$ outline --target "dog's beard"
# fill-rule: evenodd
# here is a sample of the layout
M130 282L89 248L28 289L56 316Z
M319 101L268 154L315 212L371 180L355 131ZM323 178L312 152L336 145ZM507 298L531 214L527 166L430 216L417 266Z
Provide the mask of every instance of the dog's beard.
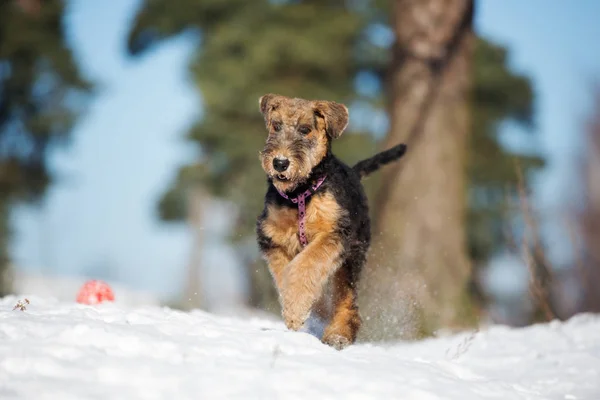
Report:
M285 192L290 192L309 180L312 174L313 169L322 161L326 154L326 141L314 140L301 140L299 141L289 141L282 143L275 141L267 141L266 146L260 154L263 169L276 187L278 189ZM276 158L284 158L290 161L289 167L283 172L276 171L273 167L273 160Z
M289 166L285 171L281 172L276 171L273 166L274 153L261 153L261 162L263 170L272 181L276 188L282 191L287 192L292 191L304 183L310 178L312 170L318 163L310 153L305 152L309 154L303 154L303 157L296 157L296 156L288 158L290 162Z

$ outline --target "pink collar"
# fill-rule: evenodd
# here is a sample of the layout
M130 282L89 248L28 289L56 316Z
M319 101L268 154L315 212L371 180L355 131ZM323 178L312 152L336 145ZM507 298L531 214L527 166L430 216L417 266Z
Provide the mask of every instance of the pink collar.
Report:
M324 175L318 179L317 182L304 192L300 194L295 198L291 198L283 192L276 188L280 195L298 205L298 213L299 217L298 221L299 239L302 246L305 247L308 243L306 236L305 227L306 202L305 199L311 195L321 186L325 179L327 175Z

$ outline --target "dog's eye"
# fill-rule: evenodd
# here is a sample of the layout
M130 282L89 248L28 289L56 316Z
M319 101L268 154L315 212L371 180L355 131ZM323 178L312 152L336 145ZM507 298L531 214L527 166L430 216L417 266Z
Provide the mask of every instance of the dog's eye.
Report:
M275 132L279 132L281 129L281 123L277 121L274 121L272 124L273 129Z
M303 126L299 128L299 131L302 135L306 135L311 132L311 128L307 126Z

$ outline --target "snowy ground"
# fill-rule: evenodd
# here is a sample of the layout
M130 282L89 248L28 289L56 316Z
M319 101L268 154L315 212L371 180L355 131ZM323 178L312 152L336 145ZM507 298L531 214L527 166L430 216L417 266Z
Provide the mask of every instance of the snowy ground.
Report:
M158 307L132 308L118 303L92 307L32 296L26 311L13 310L17 297L0 298L0 399L112 399L348 399L467 399L600 399L600 316L580 315L565 323L554 323L519 329L495 326L472 336L468 334L389 346L357 345L340 352L325 346L309 334L287 332L280 323L258 319L235 319L215 316L200 312L185 313Z

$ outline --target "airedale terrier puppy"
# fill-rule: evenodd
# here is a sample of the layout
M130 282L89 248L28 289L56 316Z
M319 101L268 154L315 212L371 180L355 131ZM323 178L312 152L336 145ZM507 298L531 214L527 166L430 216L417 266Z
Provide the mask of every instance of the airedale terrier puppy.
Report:
M262 167L267 175L268 185L264 209L257 221L257 237L259 248L268 265L278 291L285 325L292 330L301 330L311 313L325 324L321 337L322 342L339 349L354 343L361 323L357 305L356 285L370 245L370 223L367 200L360 179L384 165L399 158L405 153L406 146L401 144L350 167L334 156L331 150L331 141L339 137L347 127L349 116L348 109L342 104L330 101L306 100L267 93L258 100L269 133L265 147L260 153Z

